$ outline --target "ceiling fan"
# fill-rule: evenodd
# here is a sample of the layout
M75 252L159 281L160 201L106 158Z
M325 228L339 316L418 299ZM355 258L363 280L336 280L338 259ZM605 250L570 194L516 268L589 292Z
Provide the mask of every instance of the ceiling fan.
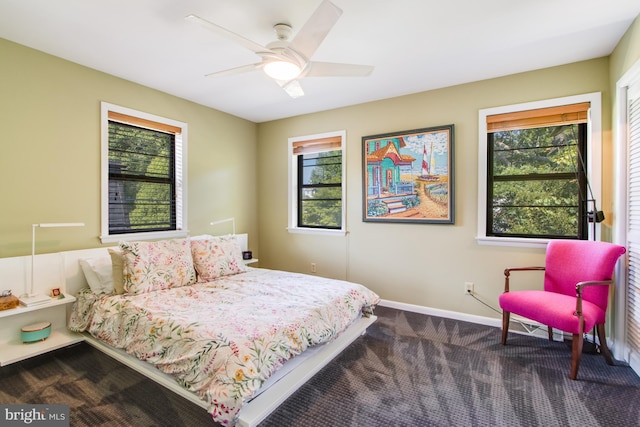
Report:
M262 58L260 62L241 66L208 74L207 77L220 77L262 69L267 75L275 80L291 97L296 98L305 94L298 80L307 77L353 77L368 76L373 70L373 66L311 61L310 59L341 16L342 10L328 0L324 0L298 33L293 40L289 41L292 30L290 25L283 23L278 23L273 26L276 33L277 40L263 46L196 15L189 15L185 18L194 22L231 40L252 51Z

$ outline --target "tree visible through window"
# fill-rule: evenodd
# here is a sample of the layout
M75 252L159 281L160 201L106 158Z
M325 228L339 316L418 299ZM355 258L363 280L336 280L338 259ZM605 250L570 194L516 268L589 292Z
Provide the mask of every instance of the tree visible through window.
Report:
M186 184L183 165L185 161L187 124L180 122L102 102L102 242L111 242L120 240L169 238L187 236L184 229Z
M109 234L128 233L134 231L155 231L176 230L175 179L175 135L121 123L109 120Z
M584 164L586 153L586 123L501 131L488 133L488 179L487 204L489 211L487 215L487 236L512 236L570 238L586 238L587 213L587 194Z
M298 227L319 227L340 229L342 224L342 150L336 150L325 152L309 154L299 156L299 192Z

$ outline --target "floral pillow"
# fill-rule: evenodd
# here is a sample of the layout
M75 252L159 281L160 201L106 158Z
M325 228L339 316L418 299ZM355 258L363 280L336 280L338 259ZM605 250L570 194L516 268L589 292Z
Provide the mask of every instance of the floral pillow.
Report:
M234 235L228 236L218 236L210 239L196 240L191 240L191 252L195 268L198 275L198 282L208 282L223 276L237 274L248 270L242 259L241 249Z
M124 293L133 295L192 284L197 281L190 249L190 241L186 238L153 242L120 242L124 267L123 271L124 285Z

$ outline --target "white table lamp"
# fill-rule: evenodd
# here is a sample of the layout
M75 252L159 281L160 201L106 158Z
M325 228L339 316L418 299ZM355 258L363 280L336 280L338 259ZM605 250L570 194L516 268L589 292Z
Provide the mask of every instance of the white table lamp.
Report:
M34 281L35 273L35 238L36 228L48 228L71 227L80 227L86 225L83 223L41 223L39 224L32 224L32 244L30 286L30 292L22 295L19 299L22 304L28 306L43 303L50 301L50 297L43 294L36 294L34 290L35 280Z

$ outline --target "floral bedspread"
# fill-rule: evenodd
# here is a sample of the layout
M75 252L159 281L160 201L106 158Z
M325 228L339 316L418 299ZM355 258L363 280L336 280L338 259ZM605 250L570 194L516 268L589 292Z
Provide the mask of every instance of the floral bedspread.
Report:
M251 269L247 272L223 277L214 281L130 296L120 295L94 295L88 289L81 291L74 306L69 325L75 331L89 331L92 335L114 347L121 348L138 358L153 364L163 372L173 375L184 388L193 392L206 402L214 420L224 425L234 425L241 407L284 362L314 345L330 341L363 313L368 315L380 298L366 287L354 283L274 270Z

